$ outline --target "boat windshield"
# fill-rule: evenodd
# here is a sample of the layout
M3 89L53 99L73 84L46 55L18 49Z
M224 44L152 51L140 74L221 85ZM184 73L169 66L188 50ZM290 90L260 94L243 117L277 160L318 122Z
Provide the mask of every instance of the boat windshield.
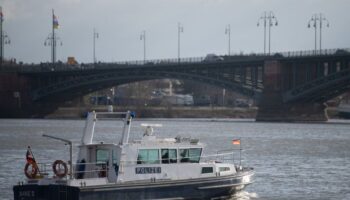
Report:
M138 154L137 163L138 164L158 164L160 163L159 158L159 150L157 149L140 149Z
M109 158L109 150L103 149L97 149L96 152L96 163L99 164L106 164L108 162Z
M162 163L162 164L177 163L177 149L161 149Z
M201 148L191 148L187 149L180 149L180 162L183 163L199 163L200 158L202 150Z

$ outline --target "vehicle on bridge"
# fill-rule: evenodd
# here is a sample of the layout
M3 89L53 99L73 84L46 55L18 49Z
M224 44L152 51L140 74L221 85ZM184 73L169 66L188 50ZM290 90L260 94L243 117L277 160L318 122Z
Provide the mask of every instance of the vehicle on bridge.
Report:
M224 58L215 54L207 54L203 61L204 62L210 62L219 61L223 61L224 59Z
M130 128L134 113L129 112L113 113L98 113L92 112L88 115L81 143L79 146L78 163L72 167L72 142L61 138L45 135L50 138L60 140L70 145L70 158L68 166L63 160L56 160L53 165L53 174L45 168L51 165L36 163L30 150L28 151L25 172L28 178L27 182L14 186L14 200L31 200L35 199L48 200L84 200L99 199L103 200L126 199L207 199L218 197L229 197L237 191L242 189L253 182L254 169L241 166L241 160L236 165L233 161L233 149L219 152L212 156L203 156L203 150L205 145L197 139L180 137L170 138L158 138L153 133L153 127L160 127L161 125L143 124L146 128L142 138L138 140L129 141ZM121 140L117 143L93 142L94 128L98 116L107 117L114 114L125 116ZM235 145L239 145L239 157L241 152L240 139L231 141Z

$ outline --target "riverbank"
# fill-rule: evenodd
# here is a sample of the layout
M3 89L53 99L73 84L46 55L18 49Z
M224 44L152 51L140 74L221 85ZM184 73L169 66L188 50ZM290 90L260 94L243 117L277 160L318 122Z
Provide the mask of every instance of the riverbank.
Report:
M191 107L187 106L179 107L142 107L142 108L134 106L126 107L118 107L114 106L112 111L116 112L128 110L135 111L138 118L256 118L257 109L256 107L246 108L218 107ZM81 118L85 116L87 112L94 110L98 112L104 112L108 111L108 106L95 106L93 107L62 107L58 108L55 112L48 115L44 118L60 119L61 118Z
M242 108L238 107L192 107L188 106L178 107L139 107L135 106L125 107L121 107L113 106L113 110L115 112L128 110L135 111L138 118L233 118L242 119L246 118L255 119L258 109L257 107ZM84 118L87 112L94 110L98 112L104 112L108 111L108 106L88 106L86 107L60 107L54 112L46 116L45 118L52 119L69 119ZM327 114L330 119L338 119L338 112L335 108L331 107L327 109Z

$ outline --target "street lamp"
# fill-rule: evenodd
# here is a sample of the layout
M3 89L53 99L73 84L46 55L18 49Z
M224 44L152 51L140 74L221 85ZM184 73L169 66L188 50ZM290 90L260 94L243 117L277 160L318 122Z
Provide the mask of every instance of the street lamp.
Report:
M229 23L226 27L225 32L226 35L228 35L228 56L230 56L230 44L231 32L231 28Z
M180 63L180 33L183 33L183 25L179 23L178 24L178 63Z
M96 39L100 38L99 37L99 34L94 27L93 32L93 62L95 65L97 61L96 56L96 49L95 51L96 45Z
M52 64L55 64L56 60L56 50L57 44L58 42L61 47L63 44L60 38L60 37L57 36L57 34L50 33L50 35L49 33L46 39L45 38L44 46L51 46L51 60Z
M320 13L319 15L320 21L320 54L322 50L322 30L323 22L326 22L327 23L326 26L328 29L330 25L329 26L329 22L327 18L325 18L324 14Z
M55 33L55 29L58 29L59 26L57 18L54 13L54 10L52 10L52 33L49 34L44 43L45 46L51 46L51 60L53 65L55 64L56 60L56 52L57 42L60 42L61 47L63 44L61 40Z
M315 45L314 55L315 54L316 56L317 50L317 24L318 18L316 14L314 14L311 18L308 23L308 28L311 28L311 25L314 29L314 31L315 37L314 35L315 42L314 46Z
M140 40L143 40L143 47L144 59L143 57L144 61L144 65L146 62L146 31L142 31L141 35L140 36Z
M266 54L266 28L268 25L269 33L268 31L269 39L269 54L270 56L271 44L271 27L274 26L278 26L278 22L277 19L272 11L265 11L262 15L258 20L257 26L260 26L260 22L261 20L264 24L264 54Z
M8 46L11 42L10 38L7 33L3 30L3 23L4 19L2 11L2 7L0 7L0 64L2 64L4 59L4 46L8 44Z
M319 41L319 45L320 55L322 52L322 31L323 23L326 22L326 27L329 27L329 22L327 18L325 18L324 14L320 13L318 14L314 14L311 18L308 23L308 28L311 28L311 23L315 30L315 55L317 52L317 25L319 28L320 36ZM317 23L318 21L319 23L319 24Z

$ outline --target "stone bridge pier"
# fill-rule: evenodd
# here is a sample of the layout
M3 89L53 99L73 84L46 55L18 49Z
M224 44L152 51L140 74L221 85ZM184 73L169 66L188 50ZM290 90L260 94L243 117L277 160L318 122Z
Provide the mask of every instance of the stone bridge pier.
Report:
M264 87L260 101L258 106L259 108L256 119L256 121L283 122L295 122L299 121L308 122L327 121L328 119L326 111L326 105L322 103L307 102L299 103L296 102L290 103L284 101L283 96L284 89L283 88L283 82L284 77L283 70L284 65L279 61L274 61L265 61L264 68L264 73L263 77Z
M18 75L17 73L2 73L0 76L0 118L28 118L43 117L47 114L54 111L57 107L57 105L51 102L45 102L37 103L32 100L31 91L31 87L32 83L31 79L25 76Z

